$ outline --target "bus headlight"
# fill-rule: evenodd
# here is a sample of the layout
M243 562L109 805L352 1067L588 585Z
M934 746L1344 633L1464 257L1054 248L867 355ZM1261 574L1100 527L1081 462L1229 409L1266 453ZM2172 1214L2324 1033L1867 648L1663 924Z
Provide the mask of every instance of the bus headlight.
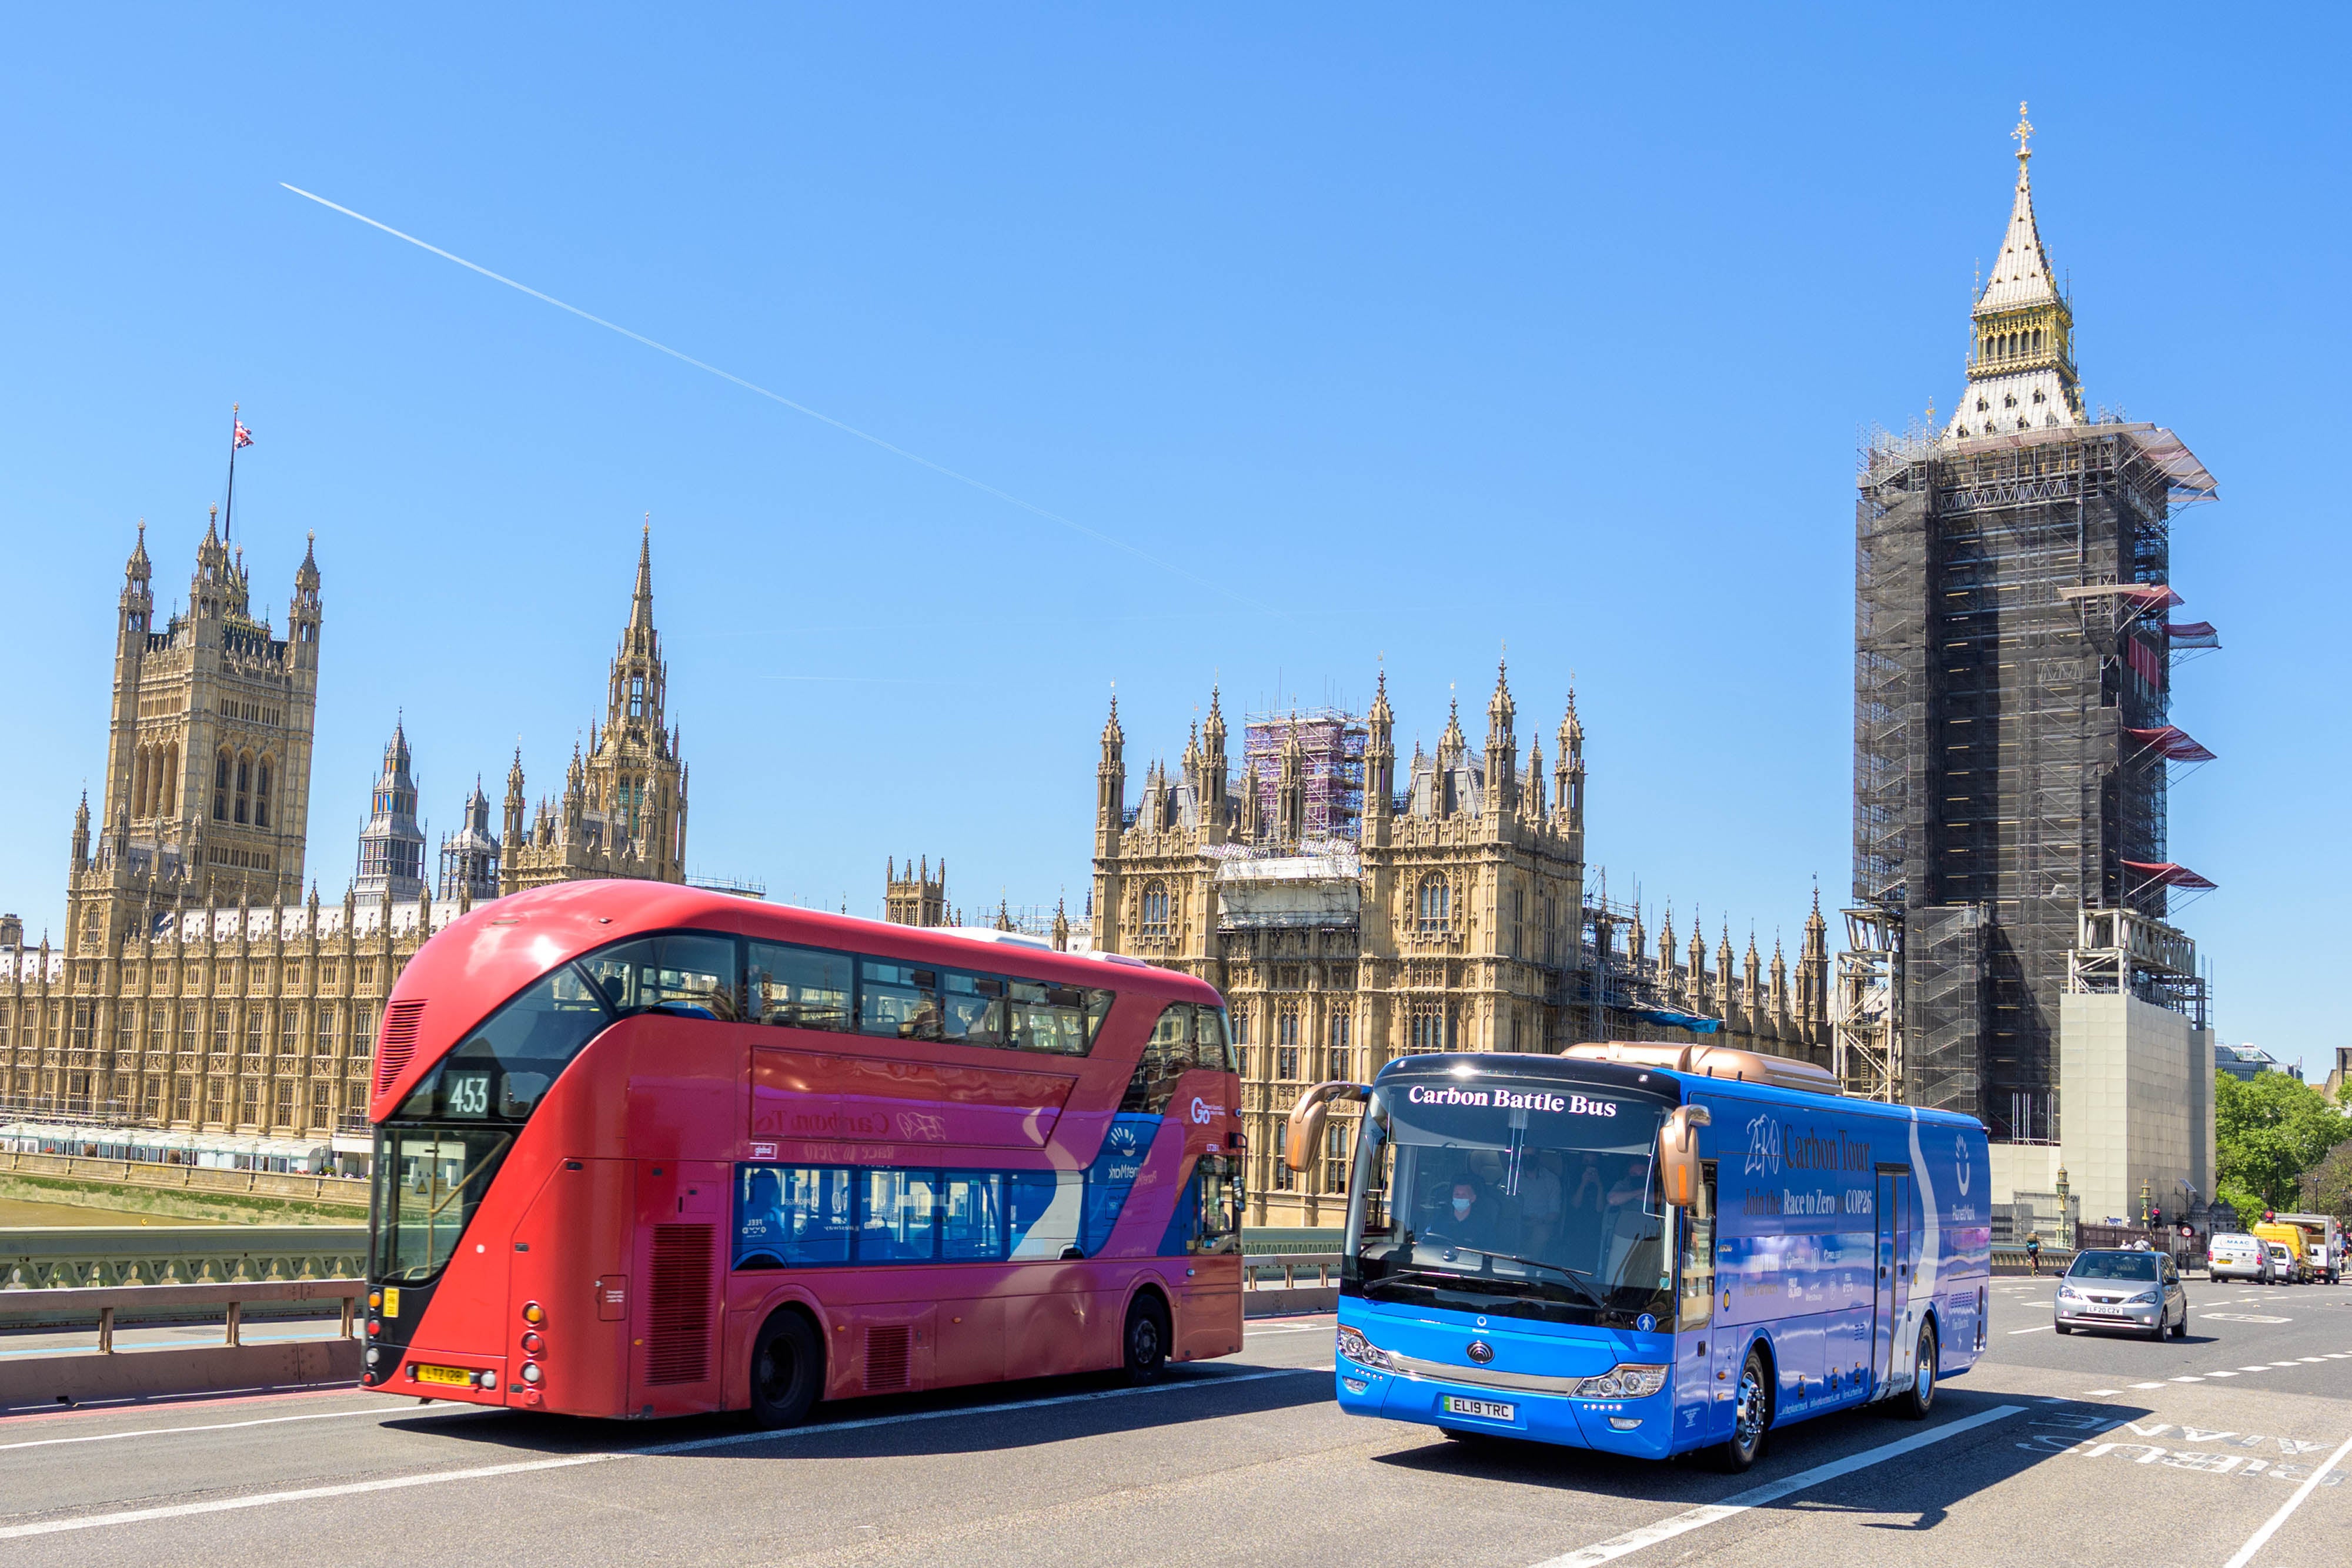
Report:
M541 1366L536 1363L526 1363L521 1371L521 1375L525 1383L535 1386L541 1383L543 1375Z
M1339 1355L1361 1365L1381 1370L1391 1370L1392 1364L1386 1354L1374 1346L1355 1328L1343 1325L1337 1330L1336 1346Z
M1621 1364L1601 1375L1585 1380L1577 1390L1577 1396L1591 1398L1642 1398L1659 1393L1665 1385L1668 1368L1659 1364Z

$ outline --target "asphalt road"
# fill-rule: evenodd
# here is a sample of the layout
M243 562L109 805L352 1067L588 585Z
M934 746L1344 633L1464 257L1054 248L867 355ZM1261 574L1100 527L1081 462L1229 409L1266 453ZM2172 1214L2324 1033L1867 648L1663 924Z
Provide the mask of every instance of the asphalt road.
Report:
M0 1558L12 1564L302 1556L347 1563L963 1564L1127 1563L1166 1553L1188 1563L1541 1565L1790 1563L2273 1565L2338 1568L2352 1552L2352 1289L2191 1286L2191 1337L2161 1343L2050 1332L2048 1281L2002 1281L1985 1361L1945 1385L1927 1424L1867 1413L1830 1416L1778 1433L1765 1459L1742 1478L1518 1444L1462 1446L1414 1427L1339 1416L1330 1400L1330 1318L1254 1322L1243 1355L1181 1369L1145 1389L1077 1379L828 1407L815 1426L778 1436L717 1420L620 1425L468 1411L339 1392L22 1416L0 1421Z

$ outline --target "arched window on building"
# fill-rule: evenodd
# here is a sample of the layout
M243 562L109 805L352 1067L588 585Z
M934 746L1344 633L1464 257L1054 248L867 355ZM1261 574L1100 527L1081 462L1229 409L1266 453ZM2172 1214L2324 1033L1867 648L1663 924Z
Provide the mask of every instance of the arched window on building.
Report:
M1344 1196L1348 1189L1349 1169L1349 1124L1335 1118L1327 1124L1325 1159L1322 1178L1321 1192L1332 1196Z
M270 799L273 769L270 759L266 757L257 763L255 792L254 824L260 827L268 827L270 820Z
M1423 877L1417 889L1415 910L1416 926L1422 934L1437 934L1445 931L1450 924L1450 883L1442 873L1433 873Z
M1452 1005L1437 998L1412 1001L1409 1013L1409 1051L1417 1052L1449 1051L1455 1048L1457 1036L1456 1017Z
M240 755L236 763L234 821L243 824L249 822L252 760L249 755Z
M632 717L642 717L645 713L646 682L642 675L631 677L628 702L628 715Z
M230 754L224 748L216 758L215 792L212 815L215 821L228 821L228 806L231 775L234 765Z
M1171 934L1171 901L1166 883L1156 880L1146 884L1141 894L1140 931L1146 937L1164 939Z
M160 789L160 802L156 809L156 815L169 815L176 810L176 789L180 759L179 749L175 741L164 749L162 779Z
M1329 1021L1325 1076L1327 1082L1353 1079L1350 1013L1343 1009L1334 1012Z
M1300 1054L1298 1049L1299 1021L1299 1004L1295 1000L1286 1000L1279 1004L1276 1018L1276 1081L1283 1082L1295 1082L1300 1079Z

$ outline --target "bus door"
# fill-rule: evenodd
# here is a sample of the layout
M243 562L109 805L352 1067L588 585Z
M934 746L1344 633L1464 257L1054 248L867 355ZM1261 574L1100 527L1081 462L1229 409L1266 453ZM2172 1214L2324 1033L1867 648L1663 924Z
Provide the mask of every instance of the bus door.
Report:
M1911 1178L1908 1166L1879 1166L1877 1169L1874 1205L1876 1227L1875 1270L1873 1322L1873 1397L1891 1388L1898 1360L1898 1328L1908 1302L1908 1188Z
M1677 1448L1729 1434L1730 1405L1717 1398L1717 1366L1730 1363L1729 1326L1720 1321L1717 1298L1719 1276L1717 1269L1717 1162L1702 1161L1697 1203L1678 1211L1679 1239L1678 1295L1674 1379L1675 1428L1672 1440Z

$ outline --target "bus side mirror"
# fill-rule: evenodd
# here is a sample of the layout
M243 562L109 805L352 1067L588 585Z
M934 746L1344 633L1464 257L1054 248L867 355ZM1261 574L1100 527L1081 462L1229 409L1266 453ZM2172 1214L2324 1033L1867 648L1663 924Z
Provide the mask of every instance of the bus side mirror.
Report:
M1336 1101L1365 1101L1370 1097L1370 1085L1336 1080L1318 1084L1301 1092L1289 1113L1284 1155L1286 1166L1295 1173L1308 1170L1321 1142L1330 1103Z
M1696 1129L1711 1124L1711 1113L1704 1106L1687 1105L1677 1108L1661 1124L1657 1137L1657 1162L1666 1202L1686 1207L1696 1204L1700 1191L1700 1155Z

